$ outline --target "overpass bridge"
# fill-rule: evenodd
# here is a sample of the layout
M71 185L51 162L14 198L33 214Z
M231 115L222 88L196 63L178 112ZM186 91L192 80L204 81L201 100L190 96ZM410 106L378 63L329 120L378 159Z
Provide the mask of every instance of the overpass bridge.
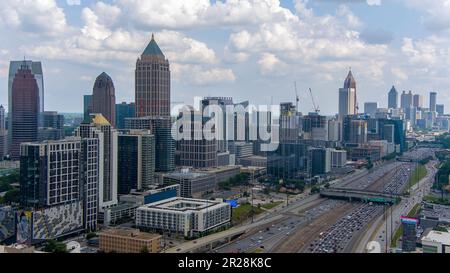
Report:
M383 203L395 204L398 203L401 197L397 194L388 194L380 192L372 191L358 190L343 188L330 188L321 190L320 195L323 197L339 199L349 199L350 201L355 200L359 200L364 202Z

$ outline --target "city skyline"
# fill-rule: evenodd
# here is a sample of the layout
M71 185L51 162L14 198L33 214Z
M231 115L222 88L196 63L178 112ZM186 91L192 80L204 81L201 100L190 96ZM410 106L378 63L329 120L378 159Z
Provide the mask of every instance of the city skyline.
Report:
M427 7L419 0L316 0L101 0L8 0L0 9L0 35L11 35L7 42L0 46L0 63L0 84L6 91L0 93L0 253L286 253L450 253L450 131L449 96L444 88L450 83L446 73L450 44L443 38L450 29L450 21L442 20L449 2L437 0ZM384 18L404 13L408 27L397 19L376 20L380 13ZM14 57L22 51L27 53L22 59Z
M43 5L37 10L50 13L49 24L38 15L32 18L17 8L16 1L8 1L6 9L17 15L16 21L0 14L0 19L8 29L0 27L0 34L20 33L22 38L6 42L0 49L0 85L6 86L9 60L31 59L42 62L46 81L46 101L45 108L68 112L82 112L82 95L90 91L97 75L104 71L110 75L116 86L117 102L132 102L134 90L133 69L135 62L153 33L161 48L171 62L172 74L172 101L183 101L190 105L194 96L212 96L223 94L239 100L254 98L253 104L270 104L273 91L279 94L273 98L274 104L287 101L295 101L294 81L297 81L300 95L300 110L305 114L313 109L307 90L311 87L321 107L322 113L329 115L339 111L333 102L338 99L337 91L350 66L359 84L358 99L360 107L367 101L380 101L379 107L387 107L387 93L394 84L400 94L403 90L410 90L427 98L430 91L438 90L441 104L448 105L450 101L445 93L448 82L445 71L447 40L444 36L450 23L440 19L439 12L446 11L442 1L436 1L425 10L421 1L399 1L354 1L341 4L336 1L256 1L226 2L220 5L203 0L200 6L187 1L171 2L164 8L158 9L158 1L142 4L139 10L124 1L81 1L79 6L72 4L78 1L50 1L45 5L37 1L28 5ZM396 22L389 18L384 22L379 22L373 18L382 13L394 18L401 13L403 22ZM258 13L253 20L246 17L247 8L237 6L245 2ZM171 20L183 13L179 5L185 6L186 20ZM1 92L2 105L7 105L7 92ZM305 29L311 29L313 33L304 34ZM155 19L149 23L141 18Z

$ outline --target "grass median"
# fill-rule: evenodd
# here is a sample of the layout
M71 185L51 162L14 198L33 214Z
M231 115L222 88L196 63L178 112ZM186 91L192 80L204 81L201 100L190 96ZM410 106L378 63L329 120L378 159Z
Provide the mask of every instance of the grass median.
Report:
M403 226L401 225L396 231L392 239L391 240L391 247L395 248L396 246L397 248L397 243L401 237L403 233ZM410 217L416 216L420 208L420 204L416 204L409 212L407 216Z

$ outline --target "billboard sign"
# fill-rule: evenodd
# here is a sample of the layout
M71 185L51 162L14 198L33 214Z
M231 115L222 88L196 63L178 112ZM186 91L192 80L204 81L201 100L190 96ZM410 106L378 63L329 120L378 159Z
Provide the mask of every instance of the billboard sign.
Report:
M419 219L413 218L403 216L401 217L401 221L404 225L405 224L417 225L419 221L417 220Z

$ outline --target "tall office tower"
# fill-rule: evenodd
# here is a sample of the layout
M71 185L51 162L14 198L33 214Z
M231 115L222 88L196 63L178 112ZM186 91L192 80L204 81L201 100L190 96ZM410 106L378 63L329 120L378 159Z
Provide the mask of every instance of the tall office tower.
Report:
M287 102L289 103L281 103L280 106L279 129L280 136L280 142L295 142L299 140L301 129L301 125L300 118L297 114L297 110L293 103Z
M39 128L38 137L39 141L50 140L57 140L65 138L64 125L64 115L59 114L55 111L45 111L42 115L42 127Z
M395 137L395 126L392 124L385 124L382 130L381 139L381 140L385 140L389 142L390 143L394 143Z
M125 118L125 128L129 130L131 129L150 130L155 137L155 172L169 172L175 170L175 142L172 136L171 120L167 118L160 118L143 117L139 118Z
M38 82L31 69L25 61L22 65L13 79L11 87L11 106L10 125L9 129L11 137L10 146L10 155L13 160L20 160L20 144L24 142L32 142L37 141L38 137L39 102L39 91L40 93Z
M91 123L82 123L75 133L77 137L86 138L97 138L99 142L99 210L102 211L106 208L117 205L118 201L117 196L117 168L118 138L118 133L111 125L102 114L91 114Z
M401 108L405 110L412 107L413 105L413 96L412 91L409 91L407 94L406 91L403 91L402 95L401 96Z
M38 208L43 208L79 201L82 195L81 193L80 172L79 174L81 144L79 139L70 139L54 141L21 143L20 178L21 205L25 207Z
M329 120L328 125L328 140L331 141L341 141L342 137L341 127L342 129L341 123L343 123L338 120Z
M394 130L393 141L398 147L397 152L402 153L406 150L406 128L405 121L401 119L379 119L378 121L380 130L379 135L380 133L380 139L391 141L392 139L392 127L385 125L392 125L394 126ZM386 129L387 131L384 130Z
M437 95L437 93L435 92L430 92L430 105L429 107L431 112L436 112Z
M356 82L353 76L351 71L349 71L348 75L344 83L344 87L339 89L339 120L343 120L345 116L349 115L353 115L357 114L358 110L356 88Z
M155 163L155 137L151 134L149 130L128 130L130 131L121 132L118 137L118 194L129 194L132 189L137 190L147 189L154 183Z
M129 103L123 102L119 104L116 104L116 128L119 129L125 129L125 119L128 118L134 118L136 115L136 107L135 103Z
M378 107L378 103L376 102L366 102L364 105L364 112L366 115L370 115L370 116L374 117L376 112L377 112Z
M3 106L4 105L0 105L0 161L2 161L5 156L6 156L8 148L7 145L7 136L6 123L5 110Z
M116 126L116 106L115 91L114 84L110 76L104 72L98 76L96 80L93 88L92 103L92 109L93 113L97 114L101 114L108 120L110 124L114 127Z
M328 120L326 116L319 115L318 113L310 113L302 117L302 123L303 139L308 139L317 140L328 141Z
M343 126L343 140L346 144L355 145L359 145L363 144L367 142L368 125L366 120L355 119L355 116L348 116L344 119Z
M413 97L413 107L414 107L418 109L423 108L423 96L418 94L415 94Z
M165 57L155 40L153 34L150 42L136 63L135 78L135 96L137 117L158 117L170 118L170 103L171 75L169 62Z
M191 119L190 128L181 127L183 133L189 132L189 138L184 138L179 142L180 161L180 165L185 167L202 168L206 168L217 167L218 163L217 152L217 143L216 139L208 140L203 137L203 126L207 119L203 117L202 112L196 111L192 111L189 118ZM187 114L185 111L184 113L180 113L180 115Z
M12 89L14 78L23 65L24 66L28 67L35 78L38 90L38 99L36 102L38 105L38 109L39 113L44 112L44 80L42 66L41 62L36 62L29 60L23 60L21 61L11 61L9 67L8 90L8 98L9 96L8 105L8 112L10 117L12 112L14 111L13 107L12 94ZM12 120L13 119L9 118L8 122L8 128L12 128ZM12 143L12 132L8 132L9 134L9 143ZM37 125L40 126L40 124Z
M317 175L322 175L330 172L331 170L331 149L310 147L309 149L308 147L308 165L307 169L308 173L311 177L313 177Z
M398 108L398 93L394 86L392 86L392 87L388 94L388 108L394 109Z
M228 149L227 133L226 114L226 110L227 106L234 106L233 99L230 97L205 97L201 102L202 107L201 111L203 112L206 107L215 105L221 108L223 115L222 119L223 123L222 126L218 126L216 133L219 139L217 139L217 152L226 152ZM207 113L211 115L213 113ZM234 139L228 139L233 141Z
M84 95L83 100L83 110L84 116L83 120L86 122L89 122L90 120L90 114L94 113L93 112L92 107L92 95Z
M439 116L443 116L445 113L444 108L444 104L436 104L436 111L438 115Z

